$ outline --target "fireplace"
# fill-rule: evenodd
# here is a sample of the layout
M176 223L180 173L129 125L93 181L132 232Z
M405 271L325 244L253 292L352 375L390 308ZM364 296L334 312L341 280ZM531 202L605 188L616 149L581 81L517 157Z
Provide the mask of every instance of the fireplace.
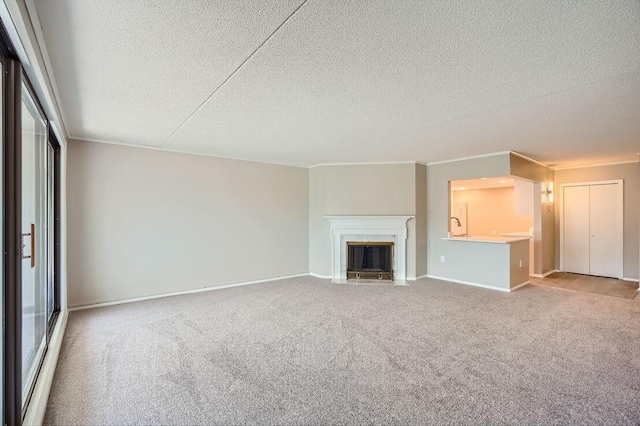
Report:
M386 246L391 245L390 277L386 279L395 285L407 285L406 279L407 261L407 223L414 216L324 216L329 222L331 242L331 278L334 283L346 283L355 281L347 279L348 261L348 242L372 246L382 242ZM375 274L375 279L379 280L379 274Z
M350 241L347 241L347 279L366 279L393 280L393 242Z

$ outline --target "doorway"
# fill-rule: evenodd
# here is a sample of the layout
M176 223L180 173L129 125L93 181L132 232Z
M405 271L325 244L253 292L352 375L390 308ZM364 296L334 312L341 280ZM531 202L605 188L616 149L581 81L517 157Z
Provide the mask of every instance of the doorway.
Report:
M561 188L560 221L561 255L561 269L566 272L623 279L623 180L617 180L607 181L564 184Z

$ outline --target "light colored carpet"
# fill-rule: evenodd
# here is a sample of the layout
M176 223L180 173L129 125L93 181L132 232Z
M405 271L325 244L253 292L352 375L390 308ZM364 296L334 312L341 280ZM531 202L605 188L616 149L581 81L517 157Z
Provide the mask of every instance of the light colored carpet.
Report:
M333 285L324 280L306 277L71 313L45 418L45 424L527 424L638 424L640 420L640 301L583 294L530 286L509 294L432 280L420 280L407 287Z

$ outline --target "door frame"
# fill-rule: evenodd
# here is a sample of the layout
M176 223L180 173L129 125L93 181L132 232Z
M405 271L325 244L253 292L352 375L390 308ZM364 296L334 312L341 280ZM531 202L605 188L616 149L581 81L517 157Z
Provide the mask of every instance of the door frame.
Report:
M559 205L560 255L560 270L565 272L564 261L564 197L564 188L574 186L585 186L598 185L617 184L617 204L618 208L617 223L617 228L618 242L616 250L618 255L618 259L616 267L616 278L623 279L624 273L624 179L616 179L610 180L583 182L567 183L559 185L560 193L557 197Z

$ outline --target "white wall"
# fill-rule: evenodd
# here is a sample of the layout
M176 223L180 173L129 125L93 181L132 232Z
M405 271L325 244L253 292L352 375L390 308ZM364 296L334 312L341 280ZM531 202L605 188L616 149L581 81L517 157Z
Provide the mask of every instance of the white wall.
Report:
M68 244L69 262L68 299L70 307L284 276L308 272L308 173L306 169L77 141L70 141L68 149Z
M329 222L322 216L329 215L416 215L416 163L404 164L354 165L321 166L310 169L309 180L309 264L311 273L327 277L331 275L331 246ZM408 223L407 254L407 278L416 278L416 219L411 219Z

